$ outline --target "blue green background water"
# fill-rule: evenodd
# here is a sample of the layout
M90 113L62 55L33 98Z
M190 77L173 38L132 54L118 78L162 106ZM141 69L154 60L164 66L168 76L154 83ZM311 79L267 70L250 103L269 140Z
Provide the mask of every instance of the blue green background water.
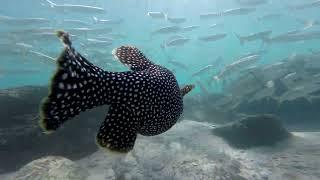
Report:
M206 82L220 71L224 67L216 68L211 72L196 78L191 78L191 74L209 64L219 56L223 58L223 65L233 62L241 55L248 52L266 49L267 53L263 55L261 64L273 63L296 53L309 53L309 49L320 49L319 40L304 41L295 43L272 44L262 47L261 41L246 43L243 47L233 33L244 35L260 31L272 30L272 36L289 31L303 28L303 24L297 21L296 18L307 19L320 19L319 8L312 8L300 11L293 11L287 8L288 4L312 2L308 0L284 1L270 0L267 4L256 6L257 10L253 13L247 15L216 18L208 20L200 20L199 15L210 12L220 12L227 9L242 7L234 0L196 0L97 0L54 0L58 4L68 3L73 4L79 4L103 7L107 10L106 14L95 15L101 19L124 19L124 24L108 26L116 33L125 34L125 38L115 40L111 46L100 48L111 52L112 49L124 44L130 44L138 47L152 60L171 69L176 69L177 78L180 84L201 80L213 92L219 92L222 85L209 86ZM26 41L18 38L14 40L7 38L8 32L25 29L24 25L12 26L0 24L1 47L0 74L0 88L5 88L26 85L47 85L56 65L45 63L43 59L21 51L13 53L4 48L15 49L15 43L25 43L33 45L33 50L38 51L53 57L57 57L63 48L58 39L37 39ZM53 10L45 0L3 0L0 7L0 15L20 18L27 17L39 17L46 18L52 21L48 26L54 29L66 29L70 27L58 26L56 22L66 19L82 20L91 24L89 28L98 26L93 23L92 15L77 13L60 13ZM173 24L161 19L153 19L146 14L150 11L160 11L174 17L178 16L187 18L186 22L181 25L182 27L194 25L199 25L200 29L185 33L177 33L193 39L184 46L163 49L159 46L171 35L161 35L150 38L150 32L156 29ZM227 33L227 38L214 42L206 43L198 41L197 37L218 33ZM169 58L179 61L189 66L188 72L180 70L167 63ZM270 13L280 13L285 15L275 19L264 21L257 21L257 17ZM214 23L224 23L223 28L208 28ZM81 40L74 39L74 43L79 52L82 53L79 44ZM26 73L22 70L34 70L34 73ZM106 70L113 70L113 67L105 66ZM320 29L315 26L310 31ZM29 36L21 34L17 37ZM116 70L126 70L125 67ZM41 27L27 27L36 29Z

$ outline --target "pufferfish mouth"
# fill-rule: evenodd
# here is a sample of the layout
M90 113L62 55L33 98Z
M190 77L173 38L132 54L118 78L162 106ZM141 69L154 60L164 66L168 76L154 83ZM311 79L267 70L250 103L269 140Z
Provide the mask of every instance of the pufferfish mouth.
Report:
M123 63L130 63L135 60L138 56L141 56L141 53L136 47L132 46L122 46L112 50L112 54L119 60Z
M119 48L114 48L116 49L113 49L111 53L112 53L113 57L117 60L120 60L118 56L117 55L117 49Z
M131 59L129 55L128 57L128 48L132 47L130 46L121 46L121 47L113 49L112 52L113 57L114 55L115 60L118 60L123 64L130 68L131 68L131 63L130 65L131 61L130 61Z
M130 62L131 58L131 54L129 54L133 52L129 51L135 47L127 46L122 46L112 50L112 53L114 57L118 60L120 60L122 63L126 63Z

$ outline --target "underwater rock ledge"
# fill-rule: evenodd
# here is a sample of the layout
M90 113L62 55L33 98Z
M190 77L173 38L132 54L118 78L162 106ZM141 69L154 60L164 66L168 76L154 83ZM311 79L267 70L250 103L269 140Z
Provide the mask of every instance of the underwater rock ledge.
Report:
M238 148L248 148L258 146L269 146L273 145L282 140L289 138L291 135L283 126L281 120L272 115L265 114L263 115L249 116L242 119L220 127L215 128L212 132L216 135L221 137L225 140L232 146Z
M50 155L62 156L74 160L90 154L96 151L97 147L94 140L95 135L100 122L105 116L108 107L104 106L84 113L82 116L76 117L65 125L66 127L60 128L58 133L54 133L46 136L39 127L38 122L39 105L43 97L47 95L48 91L46 86L25 86L23 87L13 88L0 90L0 115L1 119L0 124L0 160L7 163L0 163L0 173L17 170L23 165L37 158Z

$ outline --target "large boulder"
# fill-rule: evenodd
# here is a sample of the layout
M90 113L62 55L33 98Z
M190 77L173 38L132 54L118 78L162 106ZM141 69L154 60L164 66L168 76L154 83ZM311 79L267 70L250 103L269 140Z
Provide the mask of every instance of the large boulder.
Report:
M22 167L15 175L15 179L32 180L42 180L46 179L55 180L86 180L89 175L89 172L74 162L68 159L62 157L56 156L47 156L49 157L44 157L33 161Z
M310 125L314 128L320 128L320 122L318 118L316 118L320 116L320 111L317 109L320 105L320 96L298 95L300 96L290 97L290 99L284 98L281 99L274 97L267 96L255 99L248 100L244 99L235 107L233 111L238 113L254 115L265 114L273 114L280 118L281 118L282 122L287 126L299 127L303 129L308 128L307 126Z
M247 148L257 146L264 146L273 145L278 142L287 138L290 137L290 133L284 128L281 121L275 117L271 115L259 115L255 116L251 116L247 117L235 122L213 129L214 134L221 137L227 141L231 145L238 148Z
M75 160L96 151L97 149L94 138L100 124L103 120L107 111L107 107L101 107L81 114L68 122L54 133L49 135L45 135L38 125L38 121L39 105L43 97L44 97L48 94L47 87L43 86L28 86L24 87L0 90L0 115L1 119L0 124L0 156L1 162L7 162L5 163L0 163L0 173L18 169L23 165L32 160L48 155L59 155Z

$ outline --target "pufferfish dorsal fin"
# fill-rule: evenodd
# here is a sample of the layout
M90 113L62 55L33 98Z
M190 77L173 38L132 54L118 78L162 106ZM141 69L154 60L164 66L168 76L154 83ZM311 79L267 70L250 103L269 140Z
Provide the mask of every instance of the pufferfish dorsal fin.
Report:
M153 63L137 48L133 46L122 46L118 48L117 48L112 51L112 53L116 59L117 59L122 63L129 66L131 70L136 71L141 71L146 69L153 65Z
M188 84L190 85L186 85L182 88L180 90L181 95L184 96L188 93L193 89L195 88L195 85L193 84Z

